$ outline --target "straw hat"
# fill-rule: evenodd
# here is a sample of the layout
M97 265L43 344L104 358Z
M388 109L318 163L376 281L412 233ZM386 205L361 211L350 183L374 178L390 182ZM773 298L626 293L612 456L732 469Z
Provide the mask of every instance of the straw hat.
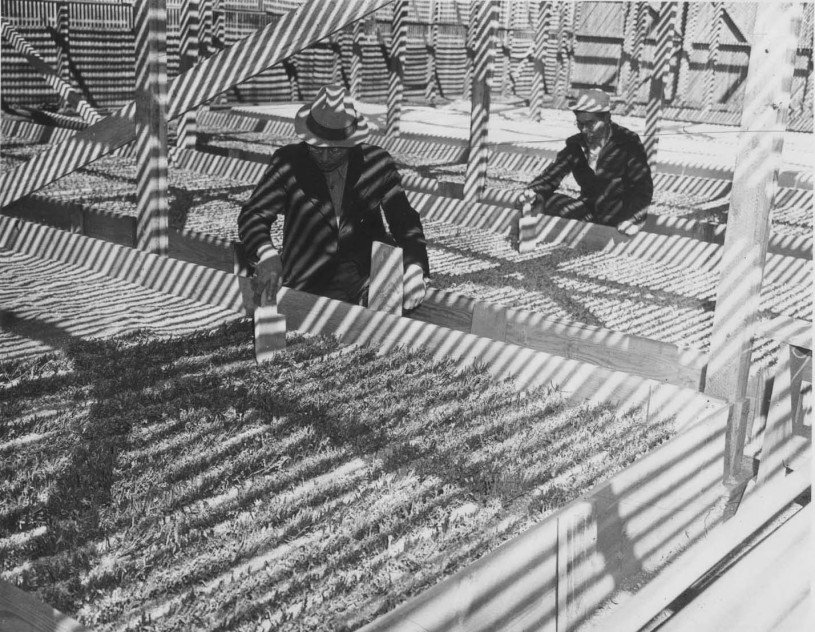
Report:
M294 120L295 134L309 144L318 147L352 147L364 141L369 133L367 121L356 109L345 88L341 85L333 84L321 88L312 104L304 105L297 113Z
M594 113L607 113L611 112L609 95L598 89L591 89L582 91L578 95L577 99L570 108L574 111L578 111Z

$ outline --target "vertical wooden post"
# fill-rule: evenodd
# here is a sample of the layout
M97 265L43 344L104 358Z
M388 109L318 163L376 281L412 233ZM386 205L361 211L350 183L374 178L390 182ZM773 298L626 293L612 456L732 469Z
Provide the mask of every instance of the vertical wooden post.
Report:
M655 32L655 47L652 76L650 81L649 98L646 110L644 144L649 163L653 165L656 156L658 144L658 128L664 104L666 80L673 52L673 44L675 21L676 3L666 2L661 5Z
M713 12L712 21L712 29L705 69L704 84L704 110L709 111L715 103L716 99L715 95L716 91L716 65L718 61L718 56L722 30L724 25L724 2L714 2L711 6Z
M165 3L161 0L143 0L136 3L134 19L136 34L136 151L137 173L137 247L147 252L164 255L168 252L167 141L166 111L168 96L166 62L166 14Z
M440 88L437 77L437 64L436 59L438 40L439 24L441 20L441 0L431 0L430 11L431 28L430 33L430 40L426 43L427 67L425 90L425 99L432 104L435 102L440 95Z
M574 8L571 3L559 0L558 5L558 30L556 51L557 57L557 65L555 83L555 102L557 106L561 106L567 101L568 97L570 78L569 61L571 54L569 49L572 45L571 36L571 20Z
M213 4L212 11L212 47L216 50L221 50L227 47L226 22L225 10L220 0L212 0ZM216 97L215 102L219 104L226 104L229 99L226 92Z
M503 98L509 98L512 93L512 54L514 43L514 19L513 4L511 1L501 0L500 8L502 21L503 37L500 43L501 56L500 77L500 92Z
M465 200L473 202L480 198L486 186L489 154L488 133L490 106L490 95L495 52L495 36L497 24L497 11L496 0L484 0L484 3L471 3L470 23L468 31L472 30L476 53L473 65L471 99L470 136L468 158L463 196Z
M181 3L179 38L179 73L185 72L191 68L197 63L199 54L200 11L199 0L187 0ZM190 149L195 148L196 142L197 115L194 109L180 116L177 133L176 148L181 149Z
M530 113L533 121L541 121L543 110L543 106L546 84L545 75L548 65L552 60L549 36L552 19L552 2L541 0L536 3L538 9L536 18L535 27L533 61L533 74L530 101Z
M463 91L463 98L471 98L477 42L476 44L476 30L473 22L479 8L479 3L473 2L469 4L468 22L465 40L465 71Z
M678 48L680 57L678 64L677 73L676 96L687 103L690 83L690 58L693 49L692 40L692 35L695 31L700 7L698 3L683 3L682 6L681 44Z
M66 0L61 0L56 4L57 18L57 31L59 35L59 39L57 49L56 70L57 74L64 83L71 84L71 74L69 60L69 43L70 39L69 26L69 6ZM69 104L63 94L60 100L60 108L65 109Z
M362 77L362 49L364 34L364 20L358 20L353 25L351 51L350 78L350 90L352 98L356 99L360 99L360 89Z
M625 86L626 102L626 113L630 113L634 110L638 96L640 81L640 75L641 61L645 38L645 8L643 2L635 2L631 8L632 14L631 18L632 28L631 36L630 69Z
M400 119L404 88L404 61L406 52L407 36L408 0L395 0L393 6L393 14L391 26L391 41L388 68L389 81L388 85L386 134L390 136L399 134Z
M788 115L801 10L799 3L759 4L745 88L745 99L724 244L722 252L705 392L738 403L745 399L750 364L754 325L758 309L770 227L770 212L777 182L778 168ZM737 456L728 460L737 470L743 446L734 445ZM739 472L725 471L725 480ZM741 421L734 416L728 423L733 425ZM744 434L733 430L732 435L737 437Z

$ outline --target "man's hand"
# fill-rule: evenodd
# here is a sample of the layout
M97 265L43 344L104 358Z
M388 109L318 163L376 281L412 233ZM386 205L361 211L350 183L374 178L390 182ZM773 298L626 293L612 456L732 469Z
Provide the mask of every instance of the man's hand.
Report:
M530 189L523 189L516 199L516 204L521 210L524 216L531 214L533 204L534 204L537 194Z
M624 220L617 225L617 230L621 233L627 236L633 236L640 232L643 223L636 223L630 220Z
M423 275L423 270L420 265L410 264L404 272L403 277L403 307L406 311L414 309L420 305L424 299L426 290Z
M254 302L257 307L275 301L269 301L269 298L275 297L280 288L282 275L282 265L279 254L275 251L267 251L258 262L255 267L255 275L253 280L254 292ZM262 301L264 293L267 289L266 302Z

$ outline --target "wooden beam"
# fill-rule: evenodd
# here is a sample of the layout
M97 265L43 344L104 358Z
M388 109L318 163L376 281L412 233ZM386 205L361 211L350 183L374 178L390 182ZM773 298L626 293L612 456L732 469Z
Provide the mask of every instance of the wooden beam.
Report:
M82 625L77 621L52 607L40 601L30 594L21 590L5 581L0 580L0 629L6 632L89 632L89 629Z
M464 201L473 202L478 200L486 187L489 156L488 135L490 108L490 99L495 52L498 11L497 0L484 0L484 2L471 4L468 31L468 40L472 40L475 48L471 78L470 140L463 195Z
M755 35L745 88L746 101L743 114L722 258L711 342L710 359L705 391L733 402L744 398L750 362L753 335L770 232L770 215L786 125L801 11L800 3L763 4L759 3Z
M393 0L339 0L329 3L318 0L311 0L295 11L289 12L278 22L262 29L225 50L199 63L191 70L175 78L170 84L167 119L172 120L193 108L262 72L269 67L387 4ZM134 116L135 106L131 102L114 114L74 136L71 140L48 149L14 170L4 172L0 178L0 208L103 156L135 138Z
M8 41L12 48L25 58L28 62L40 75L51 88L55 90L66 103L75 109L83 120L91 125L103 119L84 98L84 96L66 81L59 72L55 70L48 64L41 57L6 19L0 18L0 26L2 30L2 37ZM67 8L59 4L60 16L67 15Z
M167 121L165 111L167 99L166 12L165 3L160 0L145 0L135 5L134 24L136 32L136 138L137 196L137 247L149 253L166 255L169 247L168 235L169 219L167 145Z
M654 59L649 91L649 97L646 112L643 140L649 164L653 164L656 159L658 144L658 130L665 101L665 88L671 60L673 56L673 45L677 6L676 2L666 2L661 4L659 16L656 27Z
M552 10L552 2L548 0L538 0L535 5L537 9L534 34L532 87L529 102L531 120L538 121L542 120L544 98L546 91L546 78L547 65L551 59L551 55L549 38L553 19Z

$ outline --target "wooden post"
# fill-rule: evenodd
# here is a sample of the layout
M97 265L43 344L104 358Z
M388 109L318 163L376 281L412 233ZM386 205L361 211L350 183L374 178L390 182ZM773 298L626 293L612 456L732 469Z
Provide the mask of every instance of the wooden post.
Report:
M188 71L197 63L199 56L199 37L201 18L199 0L188 0L181 3L179 43L179 69L181 73ZM194 109L181 116L178 125L176 148L181 149L194 149L196 145L197 114Z
M673 45L676 8L676 3L666 2L661 5L660 12L655 31L655 47L652 76L650 82L649 97L646 112L645 123L644 144L649 163L653 165L656 157L658 142L658 128L664 104L666 79L668 74L671 59L673 55Z
M437 72L437 64L436 57L438 40L439 24L441 20L441 0L431 0L430 15L431 24L429 41L426 41L425 49L427 58L427 67L425 89L425 99L433 105L440 95L440 87L438 83Z
M631 29L630 66L625 85L626 103L626 113L630 113L634 110L638 96L640 82L639 78L640 74L641 61L645 38L645 8L643 2L635 2L631 7Z
M533 121L540 121L542 117L544 96L546 91L546 75L547 65L552 61L551 48L549 41L549 33L552 21L552 2L542 0L536 3L538 10L535 25L533 60L533 73L530 100L530 114Z
M135 4L134 22L136 33L136 97L137 225L137 247L149 253L166 255L169 248L169 207L167 191L167 126L166 109L168 97L166 61L166 4L160 0L145 0Z
M718 61L719 48L721 41L721 35L724 24L724 2L713 2L711 6L713 12L712 23L712 31L711 40L709 44L706 64L705 68L704 95L704 110L709 111L715 103L716 81L716 65Z
M358 20L353 24L352 35L351 53L350 76L350 91L353 99L361 99L360 90L362 79L362 65L363 55L362 48L364 36L364 20Z
M57 26L56 30L58 34L56 69L57 74L64 83L70 85L71 80L69 44L70 40L69 25L69 7L67 1L63 0L59 0L56 5L57 17ZM67 100L64 95L62 95L60 106L63 109L71 105Z
M375 310L384 311L401 316L403 300L403 254L401 249L381 242L374 242L372 246L371 261L371 273L369 291L368 307Z
M495 36L497 24L497 8L495 0L486 0L482 3L472 3L468 33L473 32L476 53L473 65L471 97L470 135L467 168L463 194L464 200L474 202L480 198L486 186L489 154L488 135L491 83L495 53Z
M677 71L676 96L683 102L689 101L688 97L690 82L690 57L693 49L692 40L692 35L695 31L700 5L696 3L683 3L681 6L682 10L681 31L681 41L678 47L678 53L680 57L678 62Z
M755 323L758 309L770 227L770 212L776 187L779 163L788 114L801 10L801 4L787 3L767 4L759 3L745 89L745 101L720 270L705 390L709 394L737 403L745 399ZM739 471L725 471L725 480L732 479ZM731 425L741 423L741 417L733 415L729 421ZM740 454L744 446L734 445L733 449ZM732 436L744 436L740 431L731 430ZM730 461L738 466L741 459L733 457Z
M395 136L399 134L400 119L404 88L404 61L406 53L407 35L408 0L395 0L393 7L393 14L391 28L391 42L388 63L388 72L389 78L387 100L387 111L386 132L387 136Z

